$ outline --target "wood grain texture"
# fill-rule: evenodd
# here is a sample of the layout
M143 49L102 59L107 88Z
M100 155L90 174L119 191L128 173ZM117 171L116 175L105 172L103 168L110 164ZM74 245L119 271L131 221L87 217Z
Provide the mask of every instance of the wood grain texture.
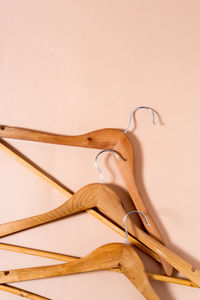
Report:
M144 219L140 216L143 223L149 233L155 238L162 243L164 243L161 235L157 226L153 220L137 188L135 180L134 169L134 154L132 145L129 138L123 131L116 129L109 129L109 128L97 130L92 132L81 135L75 136L60 135L22 128L12 127L1 125L0 128L0 137L27 140L41 142L58 144L81 147L103 149L111 149L119 153L122 159L119 162L116 158L116 162L123 177L127 186L128 190L135 205L138 211L142 212L147 216L150 226L148 227ZM173 269L171 265L161 258L161 262L166 273L169 277L172 273Z
M110 244L104 245L98 248L86 256L75 261L63 264L46 266L40 267L29 268L7 271L0 272L0 282L2 283L15 282L27 280L47 278L57 276L67 275L99 270L105 270L113 268L119 268L124 275L128 278L143 296L148 300L158 300L160 299L152 287L149 281L143 264L140 258L134 249L130 246L118 243Z

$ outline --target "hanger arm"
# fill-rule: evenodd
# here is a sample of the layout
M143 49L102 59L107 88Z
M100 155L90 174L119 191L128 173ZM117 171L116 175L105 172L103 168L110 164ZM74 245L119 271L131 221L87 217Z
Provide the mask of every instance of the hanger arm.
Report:
M62 205L57 208L45 213L38 215L6 223L0 225L0 237L2 237L14 233L27 229L44 224L50 222L72 215L76 213L84 211L91 208L96 207L97 192L96 185L91 184L84 187L77 192L69 199Z
M118 267L123 250L123 244L113 244L109 244L109 247L103 246L95 250L88 255L76 261L72 261L68 263L61 264L55 265L38 267L19 269L8 271L0 271L0 283L5 283L22 281L29 280L46 278L65 275L80 273L98 270L104 270L112 268L116 268Z
M0 125L0 137L4 138L8 138L26 140L39 142L56 144L72 146L84 147L89 148L106 149L110 149L116 144L120 137L124 133L120 130L116 129L102 129L90 132L85 134L73 136L65 135L55 134L34 130L16 127Z

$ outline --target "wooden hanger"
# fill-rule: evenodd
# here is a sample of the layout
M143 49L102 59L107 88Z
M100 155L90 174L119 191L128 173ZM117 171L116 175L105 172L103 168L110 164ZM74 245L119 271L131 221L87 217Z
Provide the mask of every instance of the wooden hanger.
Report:
M74 136L61 135L49 133L33 130L20 128L1 125L0 128L0 137L5 138L10 138L26 140L49 143L81 147L103 149L111 149L115 151L120 154L122 160L118 161L116 158L115 160L127 186L128 190L135 205L137 210L145 214L148 219L150 225L149 228L141 217L141 219L148 232L155 238L163 244L163 240L160 233L149 212L145 205L143 200L140 195L136 183L134 173L134 154L132 145L130 140L126 134L122 131L118 129L104 129L98 130L88 133L82 135ZM161 262L166 274L170 276L173 270L172 266L166 263L166 261L161 258Z
M117 194L109 187L103 184L97 183L93 183L95 184L90 184L82 188L77 192L72 195L66 202L60 206L48 212L38 215L22 219L9 222L8 223L0 224L0 237L2 237L24 230L40 225L60 219L93 208L98 208L98 210L110 219L123 228L123 218L125 217L126 213ZM149 248L144 246L143 243L139 242L132 237L131 238L131 242L133 243L144 252L159 261L159 259ZM133 235L135 234L134 226L129 218L127 221L127 228L129 233ZM125 238L125 234L123 231L123 235ZM120 228L117 228L118 233ZM115 226L113 223L111 226Z
M48 212L34 216L22 219L9 222L8 223L0 224L0 237L2 237L11 234L34 227L39 225L44 224L87 210L91 208L98 208L99 211L119 225L122 226L122 222L124 217L125 217L126 213L117 194L109 187L103 184L98 183L94 183L85 186L75 193L73 194L71 198L66 201L60 206ZM135 232L134 227L129 218L128 223L128 230L133 236Z
M64 254L57 253L48 251L30 248L15 245L3 243L0 243L0 248L1 250L5 250L15 252L47 258L55 260L67 262L76 261L81 258L77 257L71 256ZM147 275L149 279L157 280L158 281L172 283L182 285L189 287L199 288L198 286L189 280L184 279L175 277L166 276L159 274L151 273L147 272ZM115 269L109 269L109 271L117 272L121 272L121 270L117 268L113 268ZM1 288L1 283L0 285L0 290ZM130 235L129 238L130 240Z
M67 263L48 266L20 269L8 271L0 271L0 283L5 283L36 279L47 278L57 276L80 273L99 270L105 270L113 268L119 268L124 275L131 281L144 297L148 300L160 300L160 298L153 289L149 281L143 264L140 258L134 249L128 245L118 243L114 243L101 246L86 256L76 261L71 262Z
M36 216L3 224L0 225L0 237L42 224L68 216L92 207L98 207L98 209L122 227L122 223L123 219L126 214L116 193L110 188L102 184L97 183L91 184L84 187L74 194L69 200L59 207L49 212ZM174 253L152 237L147 234L135 224L133 225L129 218L127 221L127 231L130 233L146 246L156 253L197 285L200 286L200 270L192 271L192 265Z

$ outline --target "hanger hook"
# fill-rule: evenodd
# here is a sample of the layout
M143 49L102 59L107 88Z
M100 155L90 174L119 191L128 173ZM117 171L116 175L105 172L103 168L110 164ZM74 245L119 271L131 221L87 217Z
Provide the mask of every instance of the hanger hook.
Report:
M154 125L156 125L155 118L155 113L151 108L144 106L138 106L140 107L135 107L137 108L133 109L130 115L128 126L126 130L125 129L124 133L127 133L128 129L129 130L133 116L137 110L142 109L146 109L150 111L152 113L153 117L153 121L152 121Z
M150 227L150 225L146 216L142 212L138 211L132 211L128 213L127 213L123 219L123 224L124 230L126 234L126 238L125 245L127 245L128 241L128 234L127 230L126 225L125 223L128 216L134 213L136 213L140 214L144 217L148 227Z
M107 150L103 150L98 153L95 159L95 165L100 175L100 182L102 185L103 181L103 175L98 165L98 159L99 155L100 155L104 152L112 152L119 161L121 160L119 156L115 151L110 149L105 149Z

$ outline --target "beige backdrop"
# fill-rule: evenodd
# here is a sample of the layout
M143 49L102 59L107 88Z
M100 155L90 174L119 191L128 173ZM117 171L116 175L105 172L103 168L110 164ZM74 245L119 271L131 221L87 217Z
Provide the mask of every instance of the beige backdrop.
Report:
M199 268L200 232L199 222L200 200L199 179L200 167L200 137L199 133L200 119L200 89L199 85L200 67L200 40L199 36L200 20L199 14L200 4L198 0L142 1L103 0L53 1L9 0L0 2L0 124L18 126L53 132L74 135L105 127L126 128L131 110L138 105L149 105L162 116L156 127L152 125L150 112L140 111L136 114L137 126L132 134L136 157L136 172L139 187L164 235L169 247ZM85 255L103 243L119 241L124 242L122 238L87 214L82 214L2 239L0 241L74 255ZM0 151L1 210L1 223L47 211L64 202L65 198L6 154ZM12 284L56 300L100 299L119 300L144 299L123 275L109 272L96 272L93 273ZM19 141L9 140L9 142L74 191L89 183L98 181L99 177L94 165L94 158L99 151ZM157 282L152 283L162 300L197 300L200 296L199 289L190 288ZM42 265L59 262L45 259L0 251L0 269ZM124 185L111 155L103 154L99 161L104 175L104 182L117 186L120 191ZM162 272L157 265L153 265L145 257L145 265L148 271ZM0 291L0 299L11 300L20 298Z

